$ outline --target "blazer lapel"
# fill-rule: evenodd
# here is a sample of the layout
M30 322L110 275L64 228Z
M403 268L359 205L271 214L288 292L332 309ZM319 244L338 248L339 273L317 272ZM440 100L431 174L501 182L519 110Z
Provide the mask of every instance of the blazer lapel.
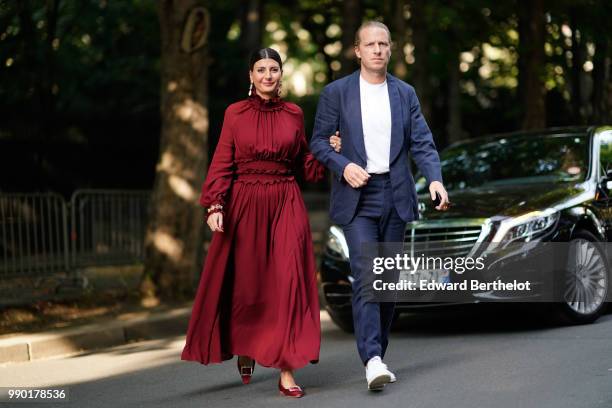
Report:
M404 139L402 111L401 100L398 88L394 78L387 74L387 84L388 88L391 113L391 137L390 156L389 163L391 164L402 150Z
M350 137L352 137L356 152L362 158L364 166L367 164L367 158L365 150L364 137L362 123L360 91L360 85L359 80L360 74L359 70L352 74L348 84L347 101L347 111L349 112L348 123Z

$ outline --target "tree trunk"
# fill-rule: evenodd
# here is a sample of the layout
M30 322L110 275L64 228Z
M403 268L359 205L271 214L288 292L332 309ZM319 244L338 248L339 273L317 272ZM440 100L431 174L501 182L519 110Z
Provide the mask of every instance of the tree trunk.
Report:
M401 79L406 79L408 72L408 65L406 62L406 56L404 52L404 48L408 42L407 27L404 15L404 11L406 4L406 0L395 0L393 10L393 36L394 48L393 46L394 61L392 71L395 76Z
M340 71L340 77L345 76L353 72L357 67L357 59L354 52L354 42L355 34L361 23L361 2L358 0L347 0L343 2L343 15L342 38L342 51L340 57L341 68Z
M545 27L544 0L534 0L530 2L519 0L517 2L519 21L519 75L524 113L522 124L522 129L537 129L546 127L546 106L545 102L546 92L543 80L544 76L545 58L544 46L545 36Z
M447 67L448 71L448 118L449 118L447 127L448 141L449 144L459 141L463 138L464 133L462 128L461 107L460 79L459 62L458 54L450 53L449 56L456 55L456 58L449 58Z
M145 244L145 272L141 285L141 292L145 300L153 300L179 298L192 294L196 273L201 268L200 259L204 227L202 210L198 204L199 193L207 162L208 124L208 62L205 41L209 23L208 13L201 6L204 2L200 0L164 0L159 3L159 14L161 38L161 110L162 122L160 152L151 204Z
M217 88L216 93L221 92L226 96L234 96L246 97L249 89L249 85L248 64L251 54L262 47L262 34L263 30L262 25L263 18L262 11L263 8L260 0L246 0L240 2L236 12L240 22L240 35L237 41L238 45L235 49L237 55L236 62L238 69L232 69L227 71L227 76L226 83L222 85L212 83L213 88ZM209 146L209 153L214 152L220 128L214 129ZM215 25L215 32L227 32L229 27L220 27L217 22ZM228 55L231 61L233 57L231 52L220 51L219 55ZM211 109L218 109L219 104L213 103ZM211 90L214 94L215 89ZM222 116L223 111L219 112Z
M580 22L582 21L580 11L577 7L571 7L569 12L570 16L570 21L572 32L572 43L571 47L572 55L571 84L572 93L571 96L571 101L573 120L575 124L583 124L585 118L583 106L584 98L582 85L584 73L583 66L586 60L586 51L584 38L580 37L583 35Z
M413 71L413 83L420 101L422 114L429 123L432 118L432 105L431 100L432 94L431 84L429 80L430 72L428 68L428 42L427 29L425 19L425 0L413 0L411 4L412 38L414 46L414 53L415 61Z
M609 55L609 49L610 43L606 35L597 35L595 42L595 54L593 58L593 88L592 99L593 113L591 123L596 124L604 124L610 119L609 110L612 106L606 105L607 88L611 86L610 79L610 67L611 63Z
M42 68L41 97L42 117L42 130L49 141L55 139L56 127L56 90L54 90L55 84L55 52L53 48L53 44L56 34L58 15L60 0L47 0L45 12L46 20L46 35L44 51L44 65Z
M32 7L29 0L16 2L16 7L19 23L19 45L18 52L22 59L27 77L27 83L23 83L23 90L34 90L33 99L37 99L38 104L29 107L29 111L25 114L35 117L39 117L44 114L42 91L43 88L42 83L36 76L44 76L44 72L35 72L36 68L40 65L40 61L37 56L38 43L38 36L34 27ZM44 126L37 121L31 125L37 129L33 132L40 140L44 140Z
M241 19L241 30L240 43L244 53L245 62L247 61L251 53L261 48L262 40L262 32L263 8L261 0L248 0L242 2Z

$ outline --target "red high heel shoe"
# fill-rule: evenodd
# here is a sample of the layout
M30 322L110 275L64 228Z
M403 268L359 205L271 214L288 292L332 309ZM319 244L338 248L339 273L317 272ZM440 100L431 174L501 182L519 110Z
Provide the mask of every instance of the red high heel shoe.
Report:
M278 386L280 391L281 395L294 398L300 398L304 396L305 394L301 387L297 386L287 388L283 387L280 378Z
M255 360L252 359L252 361L251 365L240 365L240 357L238 357L237 362L237 367L242 380L243 384L249 384L254 371L255 365Z

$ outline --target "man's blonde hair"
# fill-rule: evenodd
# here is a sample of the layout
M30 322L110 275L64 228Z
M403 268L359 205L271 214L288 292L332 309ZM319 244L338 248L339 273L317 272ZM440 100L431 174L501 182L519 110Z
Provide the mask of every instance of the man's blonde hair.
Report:
M390 30L389 29L385 24L379 21L373 20L369 21L367 21L361 24L361 25L357 30L355 34L354 46L358 46L360 43L360 34L363 29L370 27L376 27L384 29L387 33L390 45L392 43Z

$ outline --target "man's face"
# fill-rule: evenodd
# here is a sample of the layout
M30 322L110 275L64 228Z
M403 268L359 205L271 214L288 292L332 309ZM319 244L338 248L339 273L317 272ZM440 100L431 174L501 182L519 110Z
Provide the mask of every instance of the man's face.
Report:
M391 44L387 32L382 28L373 26L362 29L360 33L360 42L355 48L355 52L358 58L360 58L362 67L370 71L386 71L389 61L391 53Z

